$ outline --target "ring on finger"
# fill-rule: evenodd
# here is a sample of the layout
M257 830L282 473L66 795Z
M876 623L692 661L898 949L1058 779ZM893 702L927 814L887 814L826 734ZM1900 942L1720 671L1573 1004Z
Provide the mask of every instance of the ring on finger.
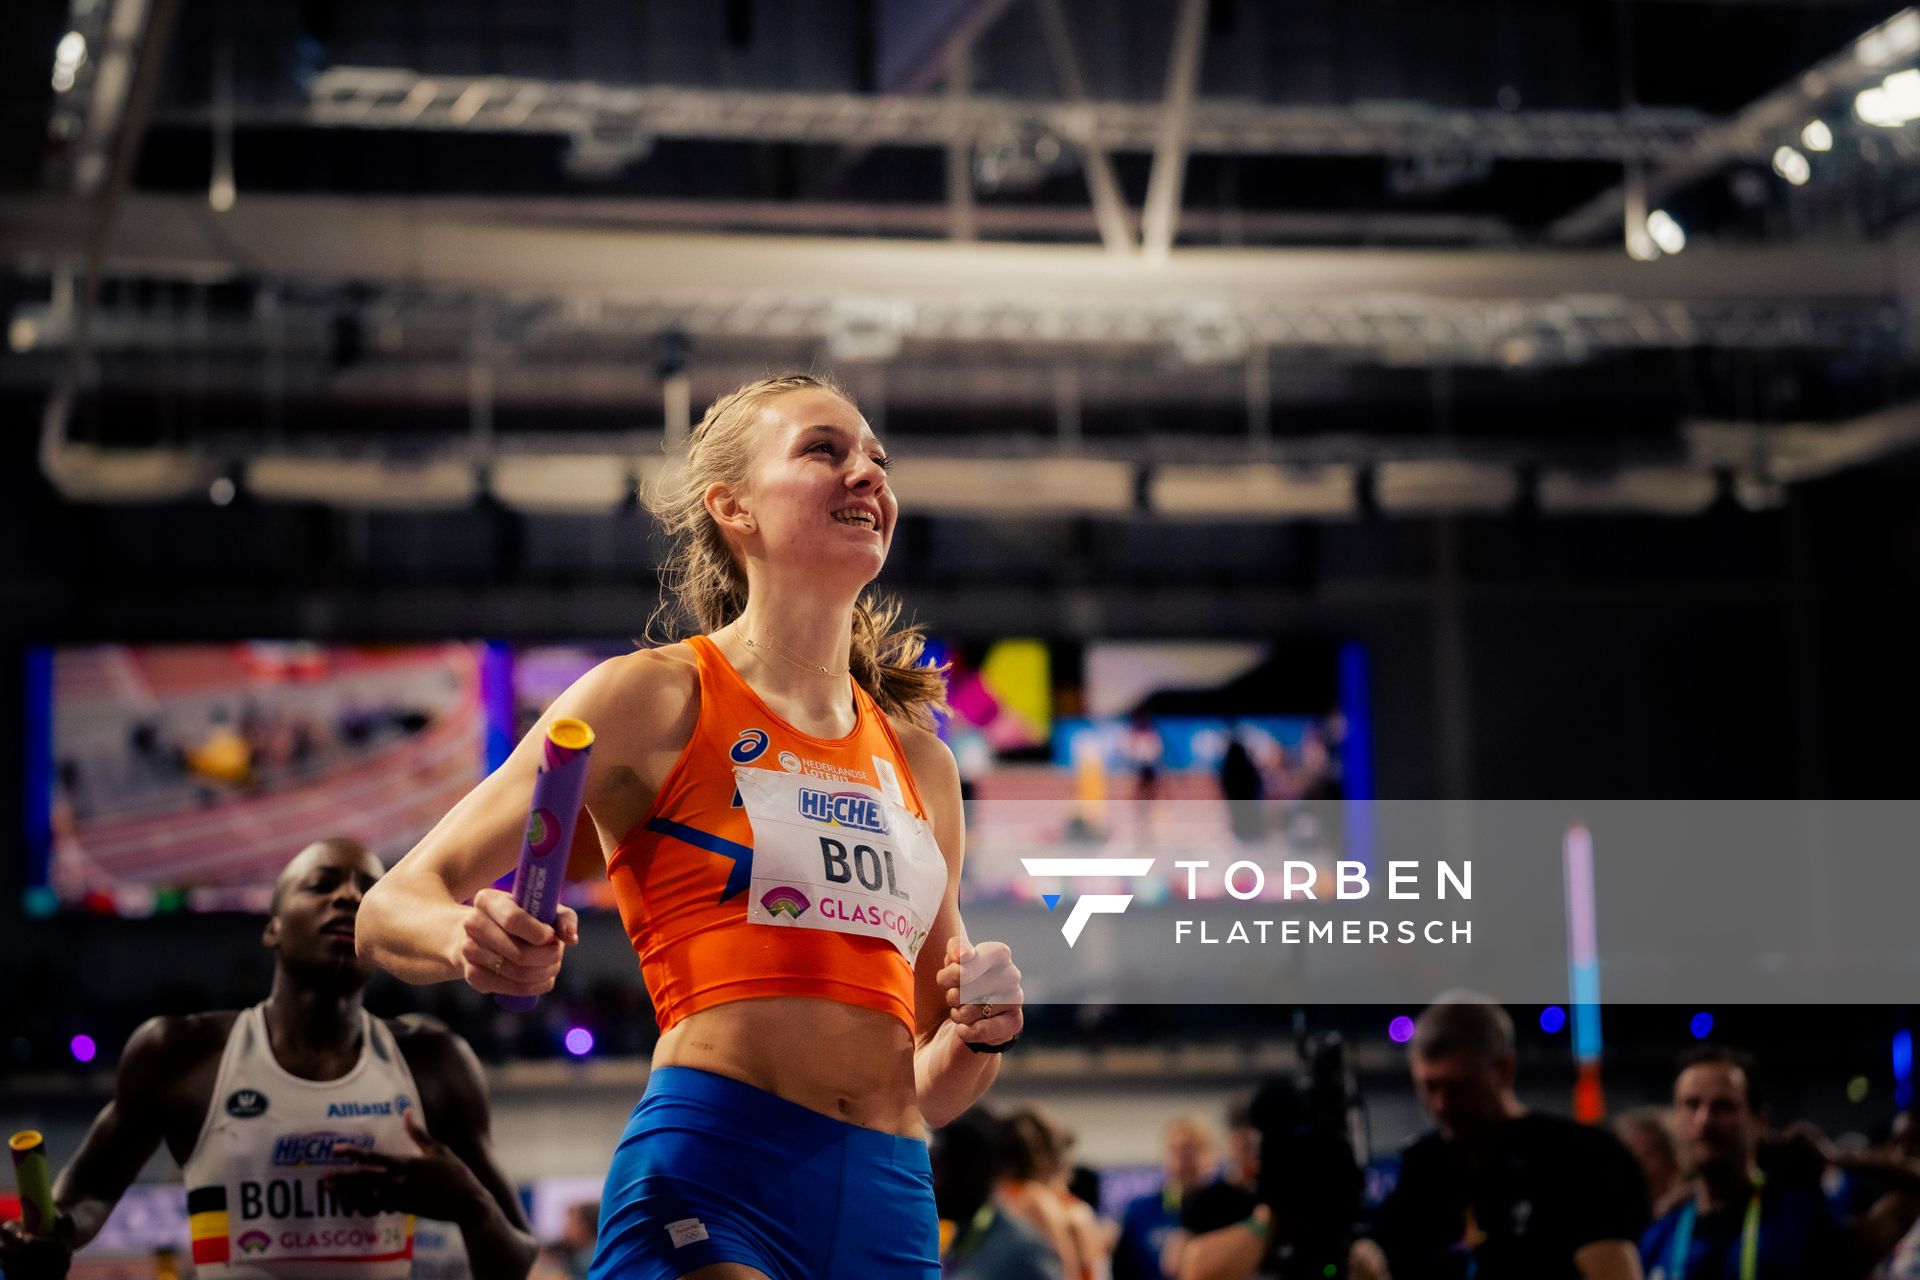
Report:
M983 1019L994 1017L994 1006L992 1002L983 1000L980 1004Z
M502 975L506 956L496 953L493 960L492 968L496 976Z

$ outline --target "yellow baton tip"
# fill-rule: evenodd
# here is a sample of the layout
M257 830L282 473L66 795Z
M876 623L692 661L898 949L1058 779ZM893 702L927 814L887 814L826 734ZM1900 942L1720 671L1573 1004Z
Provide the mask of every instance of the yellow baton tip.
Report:
M554 721L550 726L548 732L549 739L561 747L573 750L581 750L591 746L594 740L594 733L586 723L576 719L562 718Z

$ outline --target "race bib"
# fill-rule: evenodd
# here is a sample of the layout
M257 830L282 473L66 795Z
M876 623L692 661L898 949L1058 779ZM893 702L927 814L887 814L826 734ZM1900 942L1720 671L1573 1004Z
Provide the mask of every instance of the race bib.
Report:
M736 786L753 828L753 868L748 907L749 922L776 927L817 929L885 939L912 964L940 908L947 886L947 867L930 825L895 800L864 784L749 767L735 767Z

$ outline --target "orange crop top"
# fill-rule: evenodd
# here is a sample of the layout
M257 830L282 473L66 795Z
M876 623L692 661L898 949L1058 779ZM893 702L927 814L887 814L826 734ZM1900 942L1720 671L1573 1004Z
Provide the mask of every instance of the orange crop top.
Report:
M901 948L885 938L786 926L796 911L835 909L816 891L810 898L780 886L765 894L764 924L748 918L754 874L754 829L734 773L736 766L797 776L776 780L857 807L861 799L851 788L889 792L918 820L927 816L893 727L868 694L854 683L856 726L844 739L826 740L803 734L771 711L707 636L688 639L697 663L701 703L695 728L644 819L624 837L607 862L608 877L663 1032L693 1013L737 1000L777 996L819 997L891 1014L915 1028L914 970ZM857 826L839 842L843 849L861 838ZM874 859L862 859L860 870L880 871Z

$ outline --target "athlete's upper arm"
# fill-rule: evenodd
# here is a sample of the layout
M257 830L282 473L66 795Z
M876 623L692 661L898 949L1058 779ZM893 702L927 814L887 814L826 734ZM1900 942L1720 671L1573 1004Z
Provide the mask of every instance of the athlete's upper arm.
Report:
M965 854L965 827L958 769L950 749L932 731L896 721L894 726L947 867L947 882L941 905L916 961L916 1022L921 1035L931 1034L948 1015L935 977L944 964L949 940L955 936L966 937L957 902Z
M624 655L600 663L561 694L520 741L508 760L464 797L393 870L393 876L431 875L442 881L455 901L464 900L511 870L517 862L528 808L549 725L562 717L586 722L595 734L585 792L588 811L633 783L636 762L657 758L685 741L692 729L686 714L690 690L686 663L656 649Z
M529 1229L514 1185L498 1164L490 1142L490 1103L483 1069L467 1042L435 1019L422 1015L408 1015L395 1020L396 1040L421 1092L420 1103L429 1135L452 1150L478 1179L512 1225L523 1231Z
M89 1240L159 1146L166 1133L168 1098L165 1089L188 1071L198 1047L189 1019L156 1017L141 1025L129 1040L120 1060L112 1100L101 1110L56 1181L55 1198L62 1212L72 1212L83 1242Z

